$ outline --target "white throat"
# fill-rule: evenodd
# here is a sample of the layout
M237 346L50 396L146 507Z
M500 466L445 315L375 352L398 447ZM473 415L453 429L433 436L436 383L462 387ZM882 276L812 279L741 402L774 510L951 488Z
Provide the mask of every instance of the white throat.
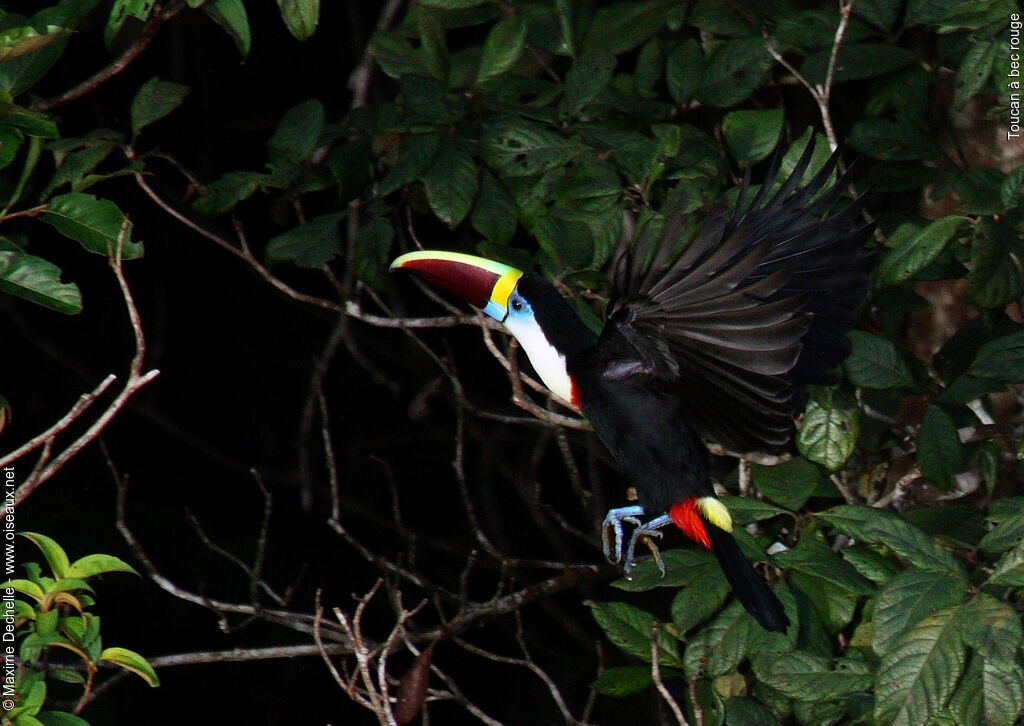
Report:
M572 402L572 383L567 371L565 357L556 350L547 340L533 317L518 318L510 316L503 322L506 328L518 341L525 351L533 367L547 388L557 396L568 402Z

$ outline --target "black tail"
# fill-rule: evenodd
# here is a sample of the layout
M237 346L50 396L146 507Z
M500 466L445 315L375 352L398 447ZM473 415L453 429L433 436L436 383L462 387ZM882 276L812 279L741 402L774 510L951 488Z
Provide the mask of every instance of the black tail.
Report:
M734 537L729 533L712 524L705 522L711 546L727 579L740 602L753 617L768 631L786 632L790 624L780 601L742 553Z

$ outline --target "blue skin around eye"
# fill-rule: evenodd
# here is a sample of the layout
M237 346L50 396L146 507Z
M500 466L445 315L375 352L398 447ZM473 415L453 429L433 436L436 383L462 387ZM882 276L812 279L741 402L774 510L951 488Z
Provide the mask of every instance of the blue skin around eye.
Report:
M493 301L488 301L487 305L482 309L484 313L501 322L505 322L507 317L525 318L533 315L532 309L525 299L517 292L513 292L509 299L507 309ZM514 304L516 302L520 303L521 307L517 311Z

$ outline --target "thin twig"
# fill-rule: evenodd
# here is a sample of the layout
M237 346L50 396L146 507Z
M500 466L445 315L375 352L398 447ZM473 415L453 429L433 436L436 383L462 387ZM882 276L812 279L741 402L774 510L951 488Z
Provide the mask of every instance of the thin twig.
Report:
M39 487L59 471L66 463L97 438L111 421L124 407L133 395L157 376L159 371L154 369L144 373L143 368L146 346L140 315L122 269L124 244L127 240L130 222L127 216L123 223L114 249L108 250L109 257L108 261L116 280L126 307L135 342L135 351L129 366L128 376L123 388L108 406L81 435L52 460L48 461L55 437L63 428L50 429L54 432L45 442L43 454L46 458L41 458L32 473L15 492L15 506L21 504ZM79 417L84 410L84 405L78 412ZM100 388L110 385L105 381ZM77 416L67 421L69 425Z
M689 726L682 711L682 710L665 685L661 676L659 660L659 651L657 639L659 625L653 624L651 628L650 635L651 670L652 679L659 693L670 708L675 716L679 726Z
M106 66L78 85L55 97L48 99L41 99L32 104L32 109L45 113L85 96L126 69L148 46L164 23L172 18L186 6L184 0L180 0L164 10L157 6L132 44Z
M81 395L72 408L59 420L48 429L35 437L17 449L0 458L0 467L6 466L39 447L53 442L57 435L72 425L95 401L118 377L110 373L93 391Z

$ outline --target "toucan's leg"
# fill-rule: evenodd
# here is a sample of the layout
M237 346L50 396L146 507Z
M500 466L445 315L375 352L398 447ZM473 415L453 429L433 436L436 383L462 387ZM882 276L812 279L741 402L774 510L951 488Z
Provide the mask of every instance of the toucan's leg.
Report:
M651 551L662 577L667 573L659 549L653 538L661 538L664 534L659 530L673 521L668 515L662 515L638 526L632 533L626 554L624 565L624 573L628 575L635 564L634 559L634 552L637 542L642 540Z
M604 555L609 562L617 564L622 558L623 532L622 522L624 521L639 527L641 523L640 517L644 515L644 508L635 505L609 510L602 524L602 541Z

